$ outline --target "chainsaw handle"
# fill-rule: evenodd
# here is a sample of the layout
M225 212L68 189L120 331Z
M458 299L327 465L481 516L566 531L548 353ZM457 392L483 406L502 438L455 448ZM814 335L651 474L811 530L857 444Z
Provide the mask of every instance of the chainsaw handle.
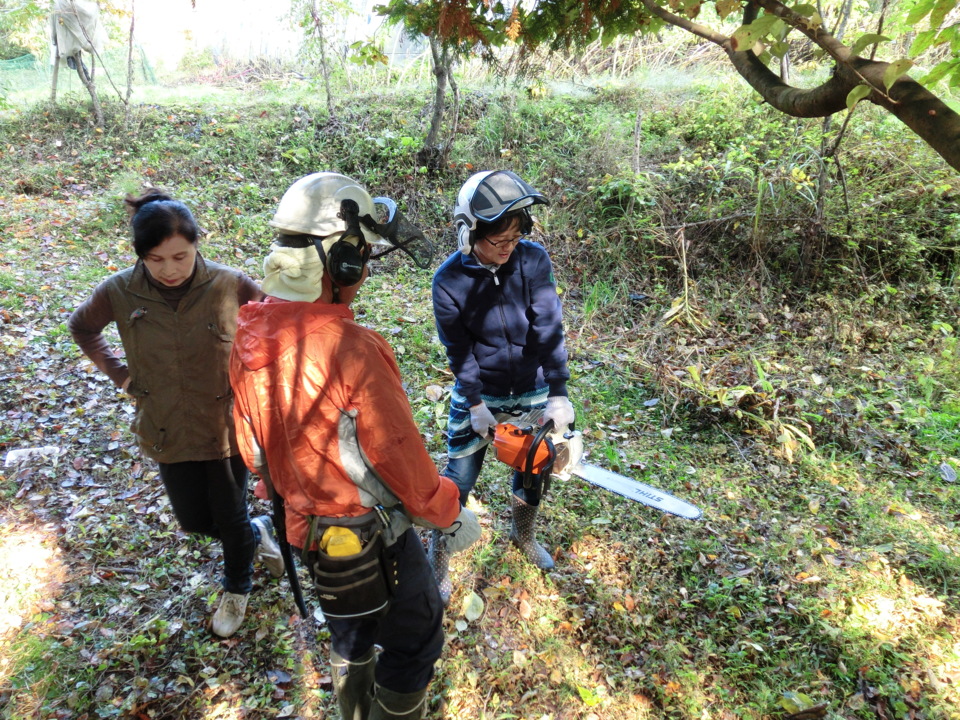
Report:
M542 443L546 440L549 455L549 459L540 473L549 478L553 463L556 457L556 451L547 436L554 426L553 420L548 420L540 429L536 434L527 452L526 461L524 467L524 487L528 489L533 485L535 458L537 451Z

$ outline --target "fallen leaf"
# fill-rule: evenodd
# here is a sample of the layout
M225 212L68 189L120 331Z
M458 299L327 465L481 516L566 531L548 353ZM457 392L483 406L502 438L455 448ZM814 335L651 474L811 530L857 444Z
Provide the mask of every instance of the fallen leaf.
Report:
M945 462L940 464L939 469L940 474L944 481L950 483L956 482L957 478L957 474L953 467Z
M587 688L577 686L578 693L583 701L589 708L597 705L600 703L600 699L596 692Z
M477 593L472 592L463 600L462 610L462 614L469 622L473 622L481 617L484 611L484 601Z
M529 619L532 614L532 608L529 602L525 598L519 602L518 608L521 618L525 619Z

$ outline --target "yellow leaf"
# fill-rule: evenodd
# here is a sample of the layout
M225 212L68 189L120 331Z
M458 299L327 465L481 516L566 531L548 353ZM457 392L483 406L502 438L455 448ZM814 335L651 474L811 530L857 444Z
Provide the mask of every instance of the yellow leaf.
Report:
M815 705L814 701L808 696L802 693L788 691L783 693L779 704L790 714L797 714L811 708Z
M508 25L505 31L506 36L512 41L516 41L521 32L521 25L518 18L519 3L514 6L512 14Z
M717 0L716 7L718 13L721 19L725 19L730 14L739 10L742 6L741 0Z

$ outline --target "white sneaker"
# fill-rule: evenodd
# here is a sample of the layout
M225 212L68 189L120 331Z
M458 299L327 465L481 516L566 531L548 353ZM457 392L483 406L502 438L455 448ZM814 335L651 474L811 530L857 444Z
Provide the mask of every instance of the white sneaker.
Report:
M223 638L231 637L242 623L247 605L248 595L224 592L219 605L212 619L211 629L213 633Z
M285 564L278 544L274 537L273 523L269 516L260 516L250 521L257 526L260 534L260 540L256 549L255 559L263 563L272 577L282 577L285 571Z

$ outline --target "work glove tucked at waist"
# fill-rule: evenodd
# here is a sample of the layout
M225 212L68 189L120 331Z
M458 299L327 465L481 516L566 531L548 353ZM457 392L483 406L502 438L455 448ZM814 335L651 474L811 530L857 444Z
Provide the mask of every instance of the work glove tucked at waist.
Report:
M466 507L462 507L458 516L450 527L440 529L448 552L455 553L465 550L481 538L481 529L477 518L473 512Z

